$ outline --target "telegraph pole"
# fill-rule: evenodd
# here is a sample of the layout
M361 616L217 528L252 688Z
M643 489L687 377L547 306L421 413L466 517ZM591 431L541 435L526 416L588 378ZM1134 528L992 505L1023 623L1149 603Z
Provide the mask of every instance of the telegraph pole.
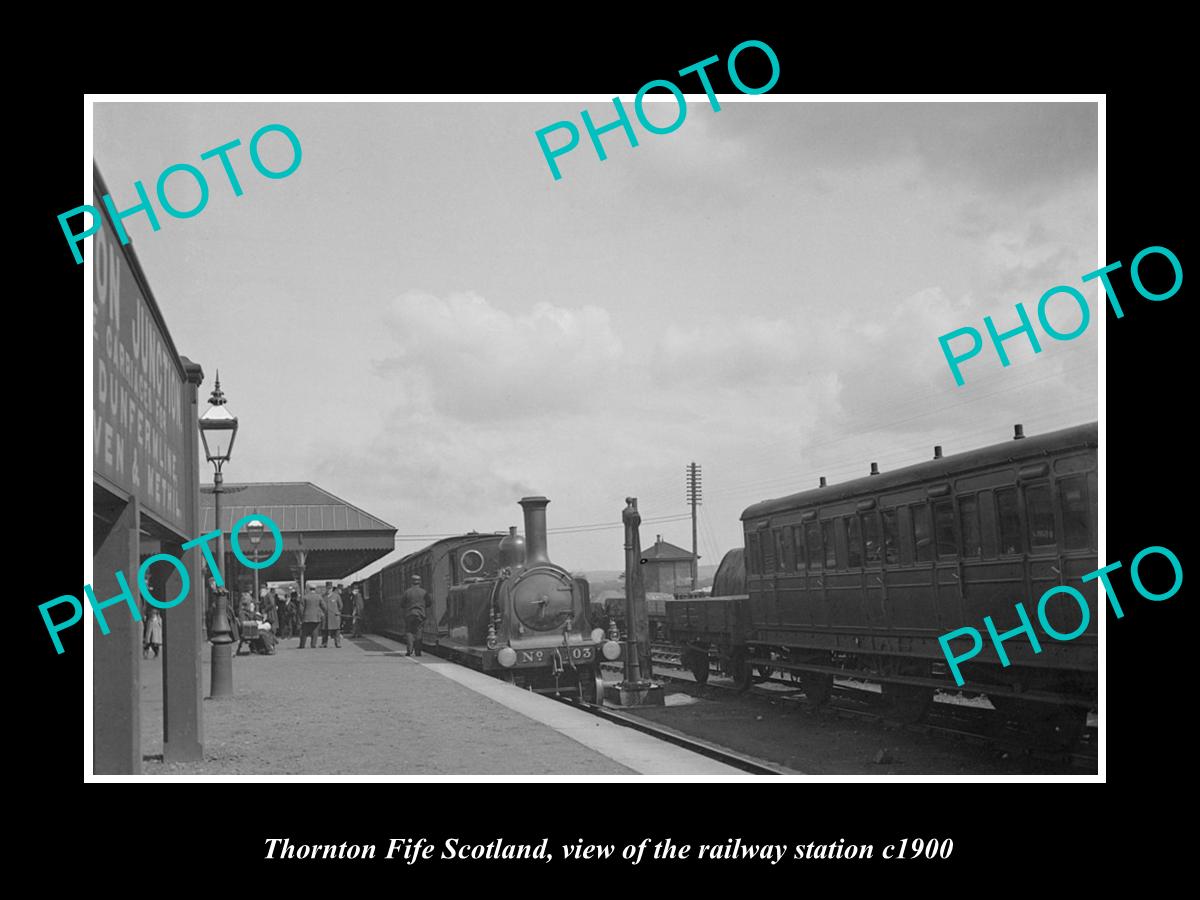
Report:
M698 577L697 512L697 508L702 499L701 466L692 461L687 467L686 476L687 500L691 507L692 543L691 579L693 592L697 591Z

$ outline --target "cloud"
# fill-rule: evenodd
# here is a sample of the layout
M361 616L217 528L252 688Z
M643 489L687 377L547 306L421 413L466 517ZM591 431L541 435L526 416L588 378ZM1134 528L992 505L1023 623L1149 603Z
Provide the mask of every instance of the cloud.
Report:
M814 342L811 335L804 330L797 321L759 316L736 316L732 321L712 317L700 323L669 324L658 343L655 359L660 379L678 383L685 381L735 385L751 385L774 381L782 374L799 371L811 357Z
M596 401L596 392L580 385L599 381L622 364L623 345L613 329L607 311L591 305L573 309L539 301L528 312L513 314L501 309L474 293L452 294L444 299L426 293L409 292L393 301L385 321L396 342L395 352L376 362L376 371L406 383L412 392L427 394L433 407L458 419L492 421L520 418L546 411L581 409Z

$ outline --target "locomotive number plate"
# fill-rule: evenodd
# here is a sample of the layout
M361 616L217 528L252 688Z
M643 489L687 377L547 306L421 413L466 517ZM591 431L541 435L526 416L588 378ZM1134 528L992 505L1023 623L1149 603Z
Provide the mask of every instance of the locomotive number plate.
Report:
M558 651L564 663L571 662L577 663L593 661L595 652L595 648L591 646L572 646L568 648L542 648L517 651L517 665L526 665L549 664L553 658L554 650Z

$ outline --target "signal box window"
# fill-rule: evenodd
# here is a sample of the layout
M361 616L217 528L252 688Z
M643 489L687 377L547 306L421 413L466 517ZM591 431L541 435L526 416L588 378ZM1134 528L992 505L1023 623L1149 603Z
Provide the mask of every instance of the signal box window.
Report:
M995 497L998 523L999 549L1000 554L1018 554L1023 552L1024 548L1022 538L1016 490L1012 488L996 490Z
M948 500L941 500L934 503L934 519L937 556L943 558L957 556L957 543L954 524L954 514L952 502Z
M881 518L883 529L883 535L885 562L890 565L899 563L899 528L897 510L881 510Z
M1053 548L1056 544L1054 515L1049 485L1043 484L1027 488L1025 492L1027 512L1030 531L1031 547L1035 549Z
M874 513L869 513L861 517L861 526L864 543L866 565L878 565L881 560L881 549L878 522Z
M1090 529L1085 479L1082 475L1061 480L1059 484L1059 488L1064 535L1064 545L1067 550L1085 549L1090 546Z
M862 538L860 524L857 516L851 516L846 519L847 534L848 566L852 568L862 567Z
M915 558L917 562L932 561L934 549L931 531L929 509L925 504L910 506L910 513L912 522Z
M795 550L795 571L801 571L805 569L806 559L803 532L802 526L797 525L791 527L792 540Z
M816 522L810 522L805 527L805 532L807 548L808 564L811 571L820 568L823 553L822 548L820 531Z
M973 495L959 499L960 524L963 543L963 556L968 557L980 557L982 553L982 543L977 496Z

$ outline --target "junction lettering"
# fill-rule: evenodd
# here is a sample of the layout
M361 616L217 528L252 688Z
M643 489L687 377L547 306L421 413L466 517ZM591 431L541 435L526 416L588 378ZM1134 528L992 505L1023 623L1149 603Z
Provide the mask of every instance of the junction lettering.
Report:
M166 344L121 252L104 233L97 237L93 299L94 405L92 414L93 464L96 472L133 491L176 523L182 522L184 501L181 495L181 456L185 449L186 432L183 419L183 386L172 349Z

